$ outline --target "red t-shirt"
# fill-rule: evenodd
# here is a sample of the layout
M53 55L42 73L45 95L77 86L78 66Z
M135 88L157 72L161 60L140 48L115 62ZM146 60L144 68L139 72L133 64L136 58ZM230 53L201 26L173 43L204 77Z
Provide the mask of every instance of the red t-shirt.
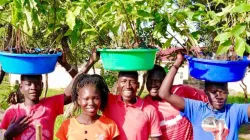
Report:
M156 109L154 106L144 102L144 100L143 100L138 97L137 96L137 100L135 104L125 104L122 100L120 95L115 95L109 94L109 98L107 107L106 107L104 112L103 115L113 120L117 125L120 133L119 138L119 140L147 140L150 136L153 137L158 137L162 135L162 133L160 127L159 117Z
M2 122L0 124L0 129L7 129L10 123L15 115L17 119L24 115L31 116L32 122L30 123L28 128L24 130L21 134L14 138L14 140L35 140L36 132L35 126L40 123L42 127L42 139L45 140L53 140L53 138L54 124L57 116L63 113L64 101L64 94L59 94L61 95L56 95L54 96L41 99L39 103L31 107L28 107L24 105L24 103L13 105L8 108L5 112Z
M192 125L187 118L183 116L184 115L180 113L180 111L176 109L167 102L165 101L158 101L152 100L151 96L147 96L144 100L150 104L151 104L157 108L159 115L160 119L160 123L162 134L162 139L165 140L192 140L193 138L193 132ZM204 92L203 90L196 89L192 87L183 85L176 85L172 87L171 92L178 95L182 97L198 100L202 101L207 102L207 97Z

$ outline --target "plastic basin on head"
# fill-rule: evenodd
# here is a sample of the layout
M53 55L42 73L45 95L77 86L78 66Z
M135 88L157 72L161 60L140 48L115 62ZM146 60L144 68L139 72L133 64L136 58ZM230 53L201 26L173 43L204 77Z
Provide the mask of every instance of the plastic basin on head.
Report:
M189 56L185 56L185 57L188 61L189 67L189 72L191 76L197 79L209 81L218 82L233 82L241 80L244 78L249 62L248 60L233 61L219 60L209 60L205 59L195 58Z
M17 54L5 52L0 52L0 63L1 61L3 71L10 73L17 74L33 75L46 74L54 71L55 69L55 67L58 57L62 55L62 53L52 54Z
M156 51L157 53L158 49L143 49L137 48L139 49L98 49L99 52L103 63L104 69L108 70L125 71L134 71L145 70L149 70L153 68L156 57Z

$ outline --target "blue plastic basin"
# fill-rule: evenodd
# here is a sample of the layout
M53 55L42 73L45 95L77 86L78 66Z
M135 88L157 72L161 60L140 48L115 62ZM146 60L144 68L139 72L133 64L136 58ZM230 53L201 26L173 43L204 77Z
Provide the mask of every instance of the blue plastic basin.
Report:
M46 74L54 71L55 69L55 67L58 57L62 55L62 53L52 54L17 54L5 52L0 52L0 62L2 65L3 72L4 71L8 73L18 74L33 75Z
M198 58L194 58L189 56L185 56L185 57L188 61L189 67L189 72L191 76L197 79L202 80L217 82L233 82L241 80L244 78L249 62L248 60L233 61L219 60L211 60Z

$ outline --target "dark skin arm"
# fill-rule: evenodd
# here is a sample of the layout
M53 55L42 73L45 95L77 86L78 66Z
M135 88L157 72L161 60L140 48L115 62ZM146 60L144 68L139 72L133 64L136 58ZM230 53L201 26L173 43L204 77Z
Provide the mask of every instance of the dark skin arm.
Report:
M62 57L61 55L58 59L58 63L63 67L64 67L67 72L68 72L68 70L70 75L73 79L77 73L77 70L73 69L71 71L72 66L67 62L66 55L66 51L63 50Z
M7 140L13 140L13 138L21 134L28 126L30 122L31 122L30 117L26 116L23 116L17 119L16 116L11 120L11 121L7 129L8 130L3 130L4 139Z
M183 55L179 54L178 53L177 58L174 64L171 68L167 75L162 83L162 84L159 90L159 96L164 100L165 100L175 107L180 110L184 110L185 106L185 102L183 98L177 95L171 93L171 88L173 84L174 78L179 68L184 60L184 59Z
M100 57L96 50L96 48L93 48L89 61L87 63L79 73L74 76L75 77L77 77L78 74L83 73L87 73L94 64L98 61ZM64 94L65 94L64 100L64 104L67 104L71 102L71 98L72 92L71 94L73 84L74 82L74 77L72 80L65 90Z

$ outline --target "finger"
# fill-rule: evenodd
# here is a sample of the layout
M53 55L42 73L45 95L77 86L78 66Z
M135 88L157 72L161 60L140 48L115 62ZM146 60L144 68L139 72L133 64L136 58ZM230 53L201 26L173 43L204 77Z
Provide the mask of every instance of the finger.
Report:
M14 123L16 119L16 114L12 119L10 123L11 124L13 124Z
M18 123L22 124L29 120L30 118L30 116L26 116Z
M20 117L15 121L15 123L19 123L27 116L25 115Z
M30 126L28 125L26 125L20 128L21 133L22 132L25 130Z

